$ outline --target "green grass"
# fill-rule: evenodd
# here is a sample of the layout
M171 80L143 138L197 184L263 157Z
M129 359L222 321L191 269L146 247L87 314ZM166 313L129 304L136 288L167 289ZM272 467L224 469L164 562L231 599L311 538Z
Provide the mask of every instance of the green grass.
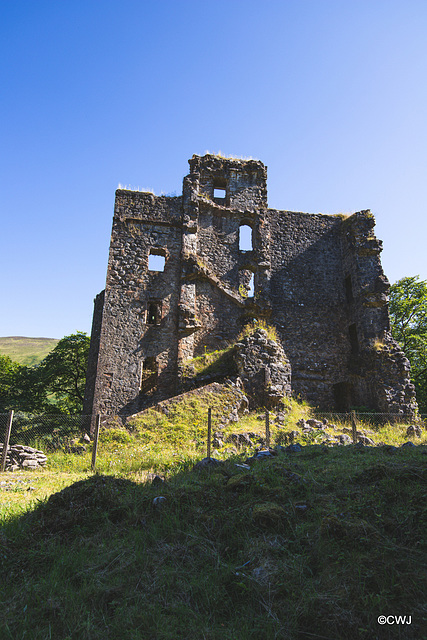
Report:
M0 337L0 354L10 357L14 361L24 365L30 366L35 365L42 361L55 347L59 340L51 338L34 338L15 336L9 337Z
M282 453L269 460L253 464L250 470L240 467L249 451L236 456L220 450L224 463L210 471L192 472L193 463L205 455L206 405L216 400L201 394L187 402L168 406L168 415L150 411L131 423L132 432L118 426L101 432L96 475L90 473L91 444L84 455L72 455L59 451L49 454L47 467L42 471L0 474L1 490L0 569L4 577L0 583L0 636L5 639L58 640L154 640L339 639L420 640L426 639L427 613L424 602L427 585L427 504L426 435L414 441L423 445L387 451L386 447L343 447L305 446L300 453ZM397 446L406 440L404 427L387 425L377 429L359 424L377 443L388 439ZM272 426L273 437L280 437L280 431L294 429L297 420L311 409L291 400L283 430ZM249 414L228 430L263 433L262 413ZM380 626L377 622L378 615L411 615L411 625ZM226 398L217 398L213 413L213 429L220 418ZM160 473L166 481L158 487L146 481L148 471ZM157 509L152 502L159 495L167 499Z

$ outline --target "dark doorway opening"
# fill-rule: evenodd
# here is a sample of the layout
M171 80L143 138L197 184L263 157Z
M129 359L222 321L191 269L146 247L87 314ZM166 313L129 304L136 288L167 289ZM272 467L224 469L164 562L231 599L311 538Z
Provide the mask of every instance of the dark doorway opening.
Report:
M338 412L349 412L352 405L352 385L347 382L341 382L333 385L334 396L335 408Z

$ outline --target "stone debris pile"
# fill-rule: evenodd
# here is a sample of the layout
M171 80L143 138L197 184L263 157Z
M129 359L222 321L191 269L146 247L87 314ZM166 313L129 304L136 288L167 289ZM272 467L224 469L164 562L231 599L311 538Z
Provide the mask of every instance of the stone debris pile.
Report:
M291 396L291 366L282 346L273 339L269 339L267 331L263 329L257 329L254 333L245 337L235 345L236 354L235 359L239 376L249 400L250 407L264 406L270 408L279 405L283 400L283 396Z
M47 456L41 451L29 446L16 444L9 446L8 445L6 457L6 471L16 471L22 469L37 469L46 465L47 460ZM0 457L2 456L4 444L0 442Z

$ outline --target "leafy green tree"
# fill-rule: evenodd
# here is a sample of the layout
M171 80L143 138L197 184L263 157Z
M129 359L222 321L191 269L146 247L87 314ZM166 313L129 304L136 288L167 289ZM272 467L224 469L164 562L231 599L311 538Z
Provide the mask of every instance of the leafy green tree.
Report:
M416 387L417 399L421 412L427 411L427 281L420 280L418 276L403 278L390 287L390 315L392 334L404 351L411 364L412 374L412 380Z
M39 380L48 395L51 406L65 413L82 413L86 373L90 339L85 332L77 332L61 339L56 346L41 363L38 368L38 374Z
M38 376L37 367L31 367L25 366L13 361L7 356L0 356L0 412L5 412L11 409L32 413L41 412L45 411L48 405L48 401L44 387Z
M37 366L28 367L15 362L6 356L0 356L0 413L6 412L11 409L28 413L60 413L77 414L82 412L87 362L90 339L84 332L78 332L61 339L51 353Z
M8 356L0 355L0 413L6 412L14 407L13 396L15 395L16 383L21 365L13 361Z

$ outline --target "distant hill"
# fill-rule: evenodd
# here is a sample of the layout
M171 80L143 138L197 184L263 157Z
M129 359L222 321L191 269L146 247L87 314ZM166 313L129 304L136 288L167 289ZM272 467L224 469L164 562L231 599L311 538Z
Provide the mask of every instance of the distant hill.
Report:
M14 361L28 366L35 365L42 361L55 346L59 341L59 339L49 338L36 338L16 336L11 336L7 337L0 337L0 354L8 356Z

